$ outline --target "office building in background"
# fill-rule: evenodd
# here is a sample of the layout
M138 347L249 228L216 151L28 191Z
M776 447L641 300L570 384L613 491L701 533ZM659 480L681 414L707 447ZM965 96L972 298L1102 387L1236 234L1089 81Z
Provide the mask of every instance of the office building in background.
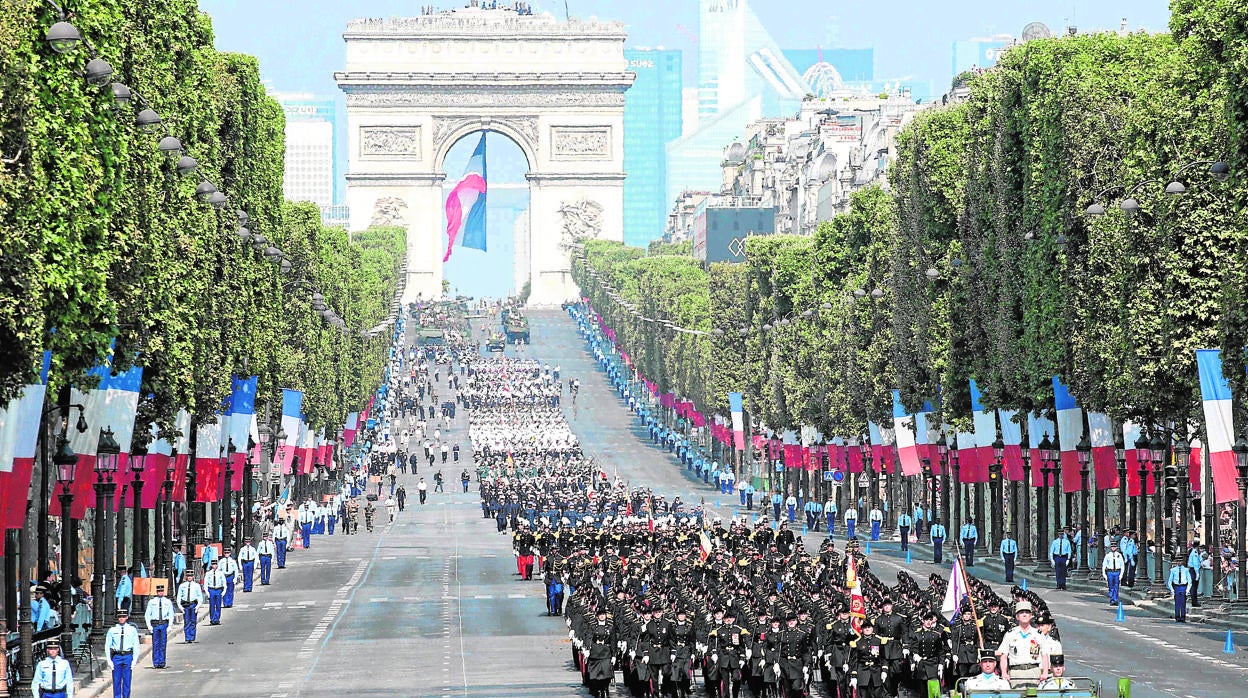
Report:
M634 85L625 93L624 127L625 135L624 168L627 176L624 186L624 243L643 247L663 234L668 209L666 144L682 135L682 53L678 50L636 48L624 50L629 70L637 75Z
M335 165L335 146L336 108L334 100L323 100L307 94L277 94L276 98L282 106L286 119L285 135L286 139L284 193L286 200L312 202L320 207L324 218L327 213L333 218L337 172Z

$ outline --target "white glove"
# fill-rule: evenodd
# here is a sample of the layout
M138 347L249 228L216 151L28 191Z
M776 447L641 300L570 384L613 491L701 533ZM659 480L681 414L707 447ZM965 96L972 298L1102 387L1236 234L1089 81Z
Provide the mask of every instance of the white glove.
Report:
M902 652L903 656L909 656L910 652L910 650L906 649L903 648Z
M781 675L781 668L778 662L773 664L773 670L778 676Z
M848 666L848 664L843 664L842 666L842 670L843 672L847 672L849 671Z
M718 660L718 655L716 654L712 654L711 657L711 661L713 664L717 664Z
M887 671L881 671L881 680L883 681L887 681L888 673Z
M568 636L570 640L575 640L575 636L574 631L569 630Z
M748 647L745 651L745 657L747 661L752 657L752 650Z
M676 653L671 653L669 661L673 663L676 661Z
M628 654L629 654L630 659L634 659L636 658L636 654L635 650L630 650Z
M649 664L649 656L647 655L643 655L642 662L644 664Z
M850 681L850 686L854 688L857 688L858 684L858 682L857 678L851 678Z

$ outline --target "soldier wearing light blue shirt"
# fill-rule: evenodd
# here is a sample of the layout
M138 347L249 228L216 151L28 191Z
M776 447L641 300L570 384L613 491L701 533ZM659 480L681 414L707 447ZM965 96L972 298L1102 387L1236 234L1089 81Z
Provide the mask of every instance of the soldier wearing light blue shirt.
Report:
M31 622L34 626L35 633L41 632L47 628L51 618L52 611L50 606L44 597L46 591L46 587L42 585L37 585L31 588Z
M129 611L121 608L117 613L117 624L109 629L105 638L105 648L106 656L112 669L113 689L114 698L130 698L132 669L132 664L139 647L139 637L136 627L128 623Z
M1187 591L1191 584L1192 577L1190 570L1183 562L1175 564L1170 571L1167 581L1167 587L1174 595L1175 610L1174 614L1175 622L1185 623L1187 615Z
M897 524L901 538L901 551L908 551L908 546L910 531L913 524L913 517L904 511L898 517Z
M1123 577L1123 585L1129 588L1134 586L1135 576L1139 561L1139 546L1134 537L1134 530L1119 538L1119 550L1126 562L1126 568Z
M753 501L756 491L752 484L747 480L746 484L741 489L741 494L747 510L752 510L753 506Z
M1189 595L1192 607L1197 608L1202 607L1199 600L1200 584L1200 577L1202 566L1202 559L1200 547L1194 541L1191 545L1187 559L1187 566L1191 574L1192 582Z
M116 602L116 608L120 609L123 608L129 610L132 599L132 579L128 567L119 567L117 587L115 592Z
M946 537L946 529L944 525L938 521L934 521L929 531L933 547L933 562L936 564L941 564L943 560L943 544Z
M74 698L74 682L71 665L60 655L60 647L59 640L53 638L48 640L45 647L49 656L36 664L31 683L31 693L38 698Z
M999 551L1000 559L1004 562L1005 570L1005 580L1008 584L1013 582L1015 562L1018 550L1018 544L1011 532L1007 532L1001 542Z
M967 566L974 566L974 553L978 540L978 531L973 518L962 525L960 531L960 539L962 543L965 561Z
M780 519L781 506L783 502L783 498L779 491L777 490L772 492L771 501L773 512L773 517L777 523Z
M1068 530L1063 530L1059 538L1052 541L1049 551L1049 558L1055 570L1056 588L1060 590L1066 589L1067 567L1072 550L1071 541L1067 538Z
M914 508L913 518L914 522L915 537L921 539L924 533L924 527L925 515L924 508L920 505L916 505Z

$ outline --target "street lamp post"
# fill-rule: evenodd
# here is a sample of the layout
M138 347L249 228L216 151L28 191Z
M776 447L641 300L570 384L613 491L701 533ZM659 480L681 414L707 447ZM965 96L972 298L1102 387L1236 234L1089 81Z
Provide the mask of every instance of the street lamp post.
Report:
M1084 577L1090 576L1089 563L1090 544L1089 515L1089 486L1091 446L1086 431L1076 446L1077 459L1080 467L1081 488L1080 497L1080 515L1079 530L1081 534L1081 542L1079 553L1080 574Z
M930 456L926 456L922 458L922 473L923 483L925 488L921 494L925 493L923 497L923 504L930 507L927 514L928 524L928 529L935 521L935 487L933 478L932 465Z
M77 571L77 544L76 527L71 516L73 493L70 486L73 480L77 463L77 457L70 447L68 439L62 434L58 439L56 453L53 457L57 480L61 487L59 498L61 506L61 554L60 573L64 584L70 584ZM62 619L61 643L64 648L72 648L72 616L73 612L72 595L66 590L62 592L59 612Z
M241 509L239 517L239 524L236 535L236 540L242 541L249 533L248 528L252 522L254 473L256 444L249 434L248 441L247 454L244 464L243 487L242 494Z
M1049 455L1053 481L1052 486L1052 521L1053 539L1058 538L1063 526L1062 508L1063 490L1061 469L1061 454L1059 449L1058 442L1053 442ZM1069 525L1068 518L1065 523Z
M1032 562L1036 559L1032 544L1031 500L1032 480L1032 467L1030 449L1025 447L1022 450L1022 456L1024 477L1020 487L1022 501L1019 508L1021 516L1021 525L1016 527L1021 531L1021 556L1023 561Z
M1114 447L1119 480L1118 491L1118 527L1124 536L1129 529L1127 507L1128 489L1126 454L1126 446L1121 430L1117 430Z
M221 505L221 539L223 550L232 548L233 529L232 510L232 494L233 460L237 449L231 437L227 442L226 459L225 464L223 493Z
M992 538L990 550L998 550L1004 537L1003 502L1003 488L1002 477L1004 446L1002 438L999 434L992 445L994 456L994 462L989 466L990 476L991 520L991 534Z
M1148 469L1152 454L1148 438L1141 433L1134 444L1137 456L1139 487L1139 495L1135 498L1134 507L1136 513L1135 528L1138 532L1138 546L1136 579L1142 581L1144 586L1151 586L1152 580L1148 572L1148 559L1147 542L1149 538L1147 481Z
M959 457L956 439L949 443L949 455L952 471L952 479L951 486L953 490L951 494L952 500L952 517L948 528L950 533L960 537L960 532L963 521L962 504L962 487L960 481Z
M1177 527L1174 546L1176 560L1185 561L1188 549L1189 525L1189 495L1190 491L1189 466L1191 447L1186 438L1179 436L1174 446L1174 455L1176 462L1178 495L1175 505L1177 509Z
M96 498L95 517L95 530L92 596L95 600L92 616L92 642L102 645L106 629L105 618L115 612L107 577L112 567L112 541L108 540L107 515L111 507L109 503L114 485L112 478L117 469L117 464L120 448L111 429L106 427L101 430L96 452L95 472L97 477L94 485Z
M1048 555L1049 551L1049 480L1052 473L1051 461L1053 445L1048 434L1046 432L1038 445L1041 464L1042 485L1038 492L1037 509L1037 569L1044 571L1051 569L1051 562ZM1056 538L1056 528L1054 534Z
M1248 501L1248 441L1242 435L1232 447L1236 460L1238 473L1237 482L1239 488L1240 500L1237 504L1237 517L1236 526L1238 535L1237 550L1238 565L1236 591L1236 602L1241 605L1248 604L1248 513L1246 505Z
M175 590L178 582L174 579L173 558L173 523L175 511L175 504L173 500L173 476L175 464L177 457L177 449L174 448L165 472L165 479L162 485L164 493L164 501L162 505L164 512L163 527L159 535L161 543L160 558L164 576L169 579L168 589Z
M942 430L937 442L937 451L941 463L940 484L940 519L947 529L952 528L952 520L949 515L949 473L948 446L946 436ZM933 490L933 504L936 500L936 494Z
M1153 580L1156 586L1161 586L1163 582L1164 529L1163 515L1164 511L1164 487L1162 486L1164 473L1164 462L1166 454L1166 445L1157 434L1150 442L1150 459L1153 465L1154 485L1154 506L1153 510L1154 526L1154 573Z
M130 464L133 477L132 534L132 556L136 565L142 563L145 567L148 561L146 546L147 538L146 516L141 507L141 503L143 483L142 478L146 465L148 451L146 446L137 441L132 445Z

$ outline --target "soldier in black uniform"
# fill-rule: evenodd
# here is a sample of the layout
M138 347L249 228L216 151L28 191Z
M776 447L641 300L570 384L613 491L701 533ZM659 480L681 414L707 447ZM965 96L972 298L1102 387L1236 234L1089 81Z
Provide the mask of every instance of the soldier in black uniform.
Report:
M696 635L694 624L689 621L686 608L682 605L677 607L675 621L670 623L669 629L670 653L669 658L670 662L664 666L668 690L678 698L686 698L691 695L693 670L693 654L695 649Z
M810 648L807 641L807 632L798 626L799 619L790 612L786 620L787 626L781 633L779 639L778 666L779 664L778 681L782 698L798 698L804 694L809 673L810 659Z
M661 605L650 607L648 602L644 602L643 612L635 649L637 664L638 683L645 697L656 697L661 694L663 678L667 672L665 667L670 661L671 643L671 634L670 623L662 617L664 609Z
M883 655L886 660L889 677L886 688L889 695L896 695L896 687L904 661L904 643L909 631L906 618L894 612L894 600L889 596L884 596L881 600L882 613L877 616L874 623L875 633L880 640L883 650Z
M923 614L921 627L909 635L905 644L911 667L911 687L916 695L925 695L927 682L934 679L943 682L948 669L951 655L951 645L947 628L937 628L939 615L934 611L929 610Z
M873 621L868 617L862 621L862 636L851 642L850 685L852 689L857 689L856 694L859 698L884 698L888 695L885 687L888 677L887 664L880 639L874 633Z
M981 629L985 648L995 649L999 647L1005 635L1015 624L1012 619L1004 615L1001 611L1001 600L995 595L989 598L987 605L989 610L981 619Z
M978 662L980 649L978 629L973 618L972 608L964 602L959 620L955 622L952 631L952 646L955 665L954 670L954 679L980 674Z
M849 688L851 652L850 644L857 636L852 627L848 606L840 605L837 609L837 618L830 623L826 624L821 646L823 653L823 670L825 687L831 698L849 698L851 693Z
M595 698L607 698L609 686L614 677L614 661L617 641L614 627L608 619L606 606L599 606L595 611L597 621L587 628L584 643L586 656L585 661L585 670L587 685Z
M735 612L730 608L724 610L721 624L710 631L708 635L707 650L709 660L706 674L708 695L724 698L738 698L741 687L741 669L752 653L750 645L751 635L748 630L735 623Z

